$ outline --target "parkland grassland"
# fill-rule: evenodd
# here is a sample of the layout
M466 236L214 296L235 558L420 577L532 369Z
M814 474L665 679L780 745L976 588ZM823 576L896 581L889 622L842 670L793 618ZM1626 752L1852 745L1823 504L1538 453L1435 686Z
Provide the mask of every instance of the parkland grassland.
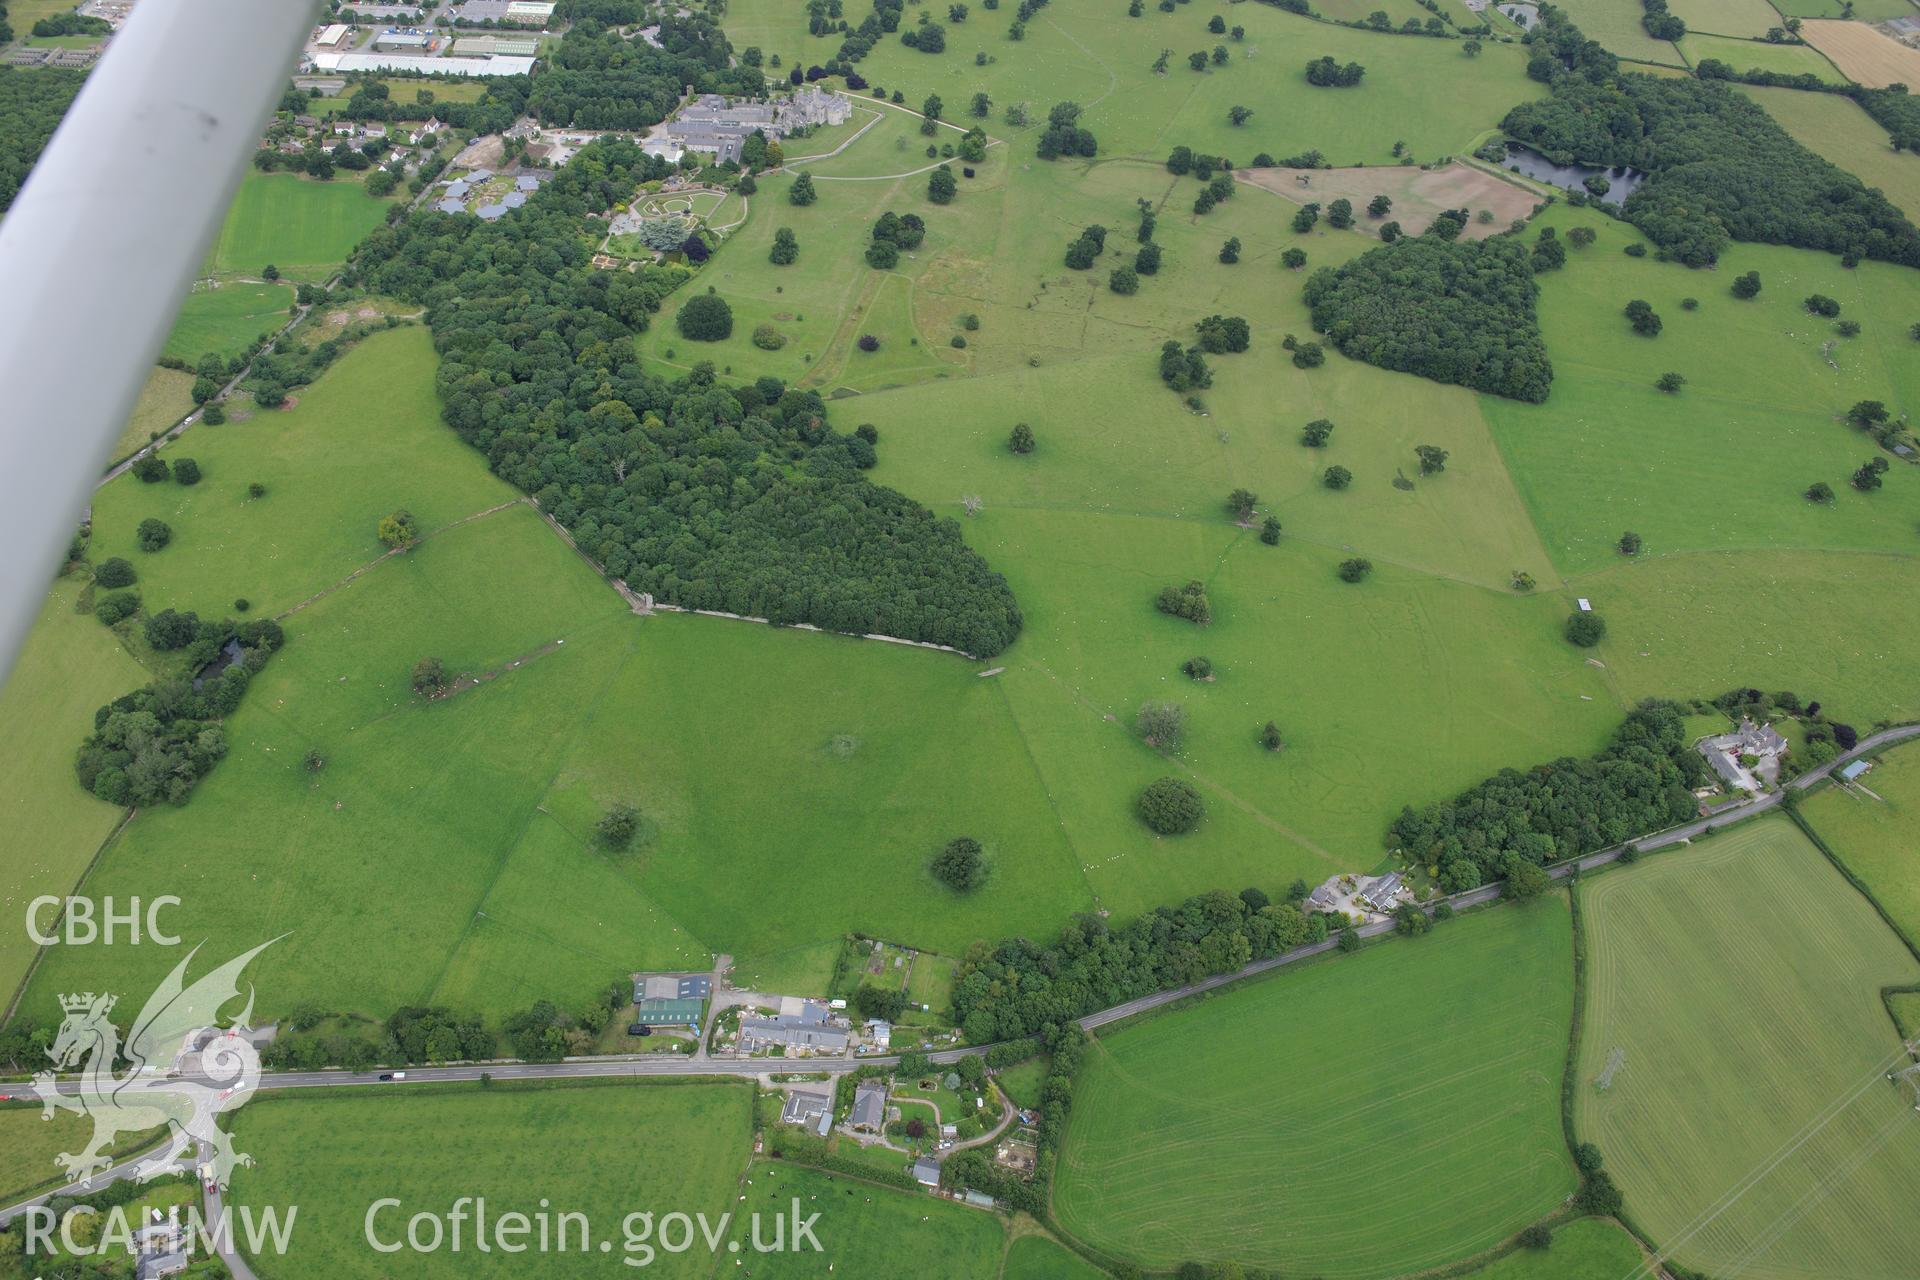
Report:
M1302 972L1264 980L1098 1039L1083 1066L1054 1199L1061 1226L1096 1248L1161 1269L1188 1260L1298 1269L1326 1277L1387 1275L1415 1271L1489 1247L1548 1212L1574 1189L1575 1176L1556 1113L1572 996L1571 916L1562 896L1550 896L1525 908L1460 919L1413 943L1390 944Z
M1920 718L1920 685L1904 643L1920 624L1920 474L1846 415L1879 400L1895 422L1920 409L1920 270L1775 244L1730 243L1712 268L1684 268L1631 223L1480 168L1464 177L1468 237L1505 232L1513 202L1567 251L1533 278L1552 388L1532 404L1298 348L1315 337L1305 282L1381 246L1389 217L1363 211L1493 138L1510 108L1545 97L1523 44L1360 31L1262 4L1221 9L1240 37L1209 32L1209 8L1052 0L1008 39L1011 5L949 23L941 56L884 37L864 59L853 121L786 145L789 164L706 206L713 255L678 289L607 324L609 297L665 277L583 270L607 227L579 216L566 250L501 280L541 205L488 230L421 214L404 246L360 181L250 172L165 352L234 355L287 317L291 288L332 279L366 241L335 305L407 317L350 347L284 409L235 402L160 452L197 463L197 484L119 477L97 491L84 562L57 579L0 707L17 743L0 778L0 873L14 906L38 893L182 898L168 925L219 959L277 937L250 972L263 1020L306 1006L372 1023L419 1004L500 1020L543 999L574 1009L632 970L733 967L741 987L825 995L848 933L936 953L946 974L982 939L1053 940L1075 912L1126 920L1191 894L1394 869L1428 886L1386 836L1400 810L1446 800L1501 770L1599 751L1639 700L1789 689L1859 728ZM1052 1224L1098 1253L1162 1272L1192 1259L1332 1277L1381 1277L1455 1264L1556 1213L1578 1183L1559 1113L1574 995L1572 912L1559 892L1284 972L1102 1036L1087 1051L1053 1185ZM1784 818L1744 828L1580 885L1588 990L1573 1084L1575 1136L1600 1146L1634 1228L1679 1261L1717 1274L1897 1276L1913 1255L1914 1117L1874 1070L1896 1047L1880 988L1920 982L1912 956ZM242 1202L308 1205L294 1255L256 1260L265 1279L391 1274L359 1242L368 1185L439 1212L469 1193L592 1212L832 1204L823 1256L754 1258L755 1273L1081 1278L1092 1264L1016 1220L749 1155L749 1092L706 1085L275 1098L241 1112ZM634 612L545 517L635 581L688 580L733 488L806 471L815 445L864 460L843 496L885 486L952 524L944 569L972 554L1005 580L1019 613L990 659L710 617ZM120 810L78 788L72 761L97 708L175 668L135 620L102 626L94 571L126 559L144 609L279 620L288 639L223 726L228 754L182 805ZM1919 926L1908 762L1895 751L1854 791L1811 796L1804 816L1910 933ZM1680 69L1702 57L1791 71L1814 51L1755 42L1758 0L1674 0L1693 30L1679 45L1647 36L1637 0L1594 0L1576 18L1608 50ZM1741 87L1800 143L1920 213L1920 163L1844 96ZM157 947L34 949L0 933L0 985L42 1026L71 990L150 991L179 958ZM1488 1280L1618 1280L1640 1264L1639 1244L1607 1219L1556 1220L1552 1246L1493 1259ZM1203 182L1164 163L1175 146L1250 163L1314 151L1362 188L1352 229L1300 216L1331 194L1274 168L1205 209ZM830 61L844 35L810 36L799 0L731 0L725 30L792 69ZM1246 350L1207 353L1211 386L1170 391L1156 359L1218 315L1246 320ZM1192 785L1206 813L1189 834L1156 835L1135 800L1166 776ZM654 493L609 465L704 432L720 441ZM192 375L163 370L120 452L180 418ZM976 124L990 143L947 203L929 198L929 170ZM1073 100L1098 154L1041 159L1048 108ZM957 893L927 868L956 835L981 844L986 881ZM715 502L632 556L633 522L671 509L697 482ZM869 231L887 213L923 218L925 239L874 268ZM1415 0L1320 0L1326 18L1426 20ZM689 339L679 321L709 290L732 309L726 337ZM409 1257L406 1275L507 1274L502 1258ZM1186 713L1179 741L1142 741L1139 708L1172 701ZM1145 203L1160 265L1117 290ZM1211 605L1204 625L1155 608L1158 593L1197 581ZM756 434L743 421L819 411L831 436ZM1314 87L1302 66L1321 55L1367 68L1358 86ZM608 850L594 828L615 804L638 811L632 845ZM903 523L841 526L856 551L915 536ZM613 1273L618 1254L543 1259L541 1274ZM1578 597L1608 624L1591 649L1564 638ZM429 698L409 678L426 657L458 678ZM379 528L404 509L420 538L393 552ZM705 1256L660 1261L672 1275L735 1272ZM580 290L546 313L526 304L563 276ZM1105 236L1086 269L1065 256L1090 226ZM1648 337L1622 313L1637 298L1663 321ZM926 134L914 109L937 93L945 121ZM1009 1091L1036 1102L1047 1076L1033 1067ZM1849 481L1884 454L1878 489ZM39 1145L0 1171L21 1183Z
M1881 922L1871 907L1789 821L1771 818L1741 826L1692 849L1597 879L1579 889L1588 960L1587 1003L1573 1096L1577 1137L1598 1145L1625 1196L1626 1214L1675 1260L1707 1272L1773 1277L1818 1273L1889 1279L1909 1272L1919 1225L1908 1210L1920 1168L1912 1105L1885 1076L1903 1056L1877 989L1920 980L1920 963Z

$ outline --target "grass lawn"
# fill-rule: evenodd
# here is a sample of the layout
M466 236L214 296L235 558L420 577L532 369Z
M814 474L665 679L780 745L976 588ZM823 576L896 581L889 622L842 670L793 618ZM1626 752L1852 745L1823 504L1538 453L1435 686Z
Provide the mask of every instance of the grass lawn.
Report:
M1644 1252L1633 1238L1610 1219L1585 1218L1555 1230L1550 1248L1544 1251L1521 1249L1469 1274L1472 1280L1618 1280L1633 1275L1643 1262Z
M1188 1260L1228 1261L1330 1277L1375 1276L1424 1269L1489 1247L1554 1208L1575 1184L1557 1112L1572 999L1571 918L1564 898L1555 894L1521 909L1501 909L1461 919L1416 942L1391 942L1256 983L1100 1038L1083 1067L1053 1193L1060 1226L1090 1244L1160 1269Z
M212 289L197 288L185 299L162 353L195 364L209 351L227 359L239 354L257 337L274 332L286 321L295 291L286 285L257 282L231 282Z
M763 65L777 55L783 60L780 69L769 68L769 76L784 78L786 68L822 63L830 59L842 38L837 32L818 37L809 36L807 9L788 0L731 0L725 12L724 27L728 38L738 51L752 46L763 51Z
M163 457L194 457L205 477L194 487L122 476L95 496L96 560L119 554L136 563L149 606L191 608L211 617L228 612L235 597L248 598L255 612L279 612L330 586L386 550L375 535L379 519L399 507L410 509L422 529L431 530L518 496L442 424L431 380L432 341L424 328L406 328L370 336L315 385L301 389L292 409L254 412L247 422L196 426L164 451ZM138 522L152 515L170 524L174 539L158 554L139 551L134 536ZM250 499L248 485L265 483L268 495Z
M738 1203L730 1241L737 1241L755 1278L800 1276L911 1276L928 1280L973 1280L994 1275L1004 1247L1004 1217L937 1198L804 1167L762 1160L748 1168L745 1200ZM802 1215L820 1214L813 1231L822 1249L753 1255L746 1215L785 1213L797 1197ZM715 1272L733 1274L736 1268L722 1265Z
M186 416L193 408L191 392L195 379L192 374L156 366L151 372L122 434L112 450L110 461L122 459L150 443L155 434L164 433Z
M0 877L4 877L8 908L20 913L34 896L69 894L125 812L82 791L73 773L73 755L92 728L95 709L144 683L148 675L110 630L74 607L90 586L73 577L56 580L11 674L0 692L0 721L36 747L11 753L9 768L0 773L0 819L9 835L0 845ZM0 989L9 999L26 974L36 949L17 916L14 927L0 930Z
M1911 218L1920 217L1920 156L1894 151L1884 128L1851 100L1836 95L1743 85L1741 91L1761 104L1795 139L1869 185L1878 187Z
M625 1274L622 1221L631 1212L706 1214L711 1221L736 1208L735 1191L748 1154L752 1090L734 1083L537 1088L419 1087L400 1100L393 1094L303 1095L257 1102L235 1117L236 1144L258 1161L236 1177L233 1200L238 1205L300 1207L289 1254L254 1259L259 1271L278 1280L464 1276L611 1276ZM374 1219L383 1239L403 1240L408 1217L419 1211L443 1215L463 1196L486 1197L488 1214L577 1212L588 1216L594 1244L583 1256L575 1230L566 1252L482 1253L473 1247L471 1220L462 1251L375 1253L362 1232L372 1202L388 1196L404 1202ZM715 1263L703 1244L694 1252L658 1255L646 1272L678 1276L708 1275Z
M1860 779L1856 788L1827 787L1807 802L1802 813L1834 853L1860 878L1909 938L1920 939L1920 850L1915 844L1916 815L1920 813L1920 752L1896 749L1880 755L1874 768Z
M256 277L268 263L276 266L290 280L324 280L370 230L382 224L391 200L370 197L357 176L343 174L325 182L290 174L267 174L249 168L216 243L213 262L217 271Z
M1002 1280L1100 1280L1107 1274L1064 1246L1045 1235L1036 1233L1021 1236L1013 1241L1007 1251L1000 1274Z
M1697 66L1706 59L1716 59L1732 67L1736 74L1755 69L1789 75L1811 74L1828 83L1845 84L1848 79L1818 50L1806 45L1772 44L1761 41L1734 38L1691 31L1678 42L1678 47L1690 65Z
M1008 1098L1021 1108L1031 1108L1038 1105L1043 1087L1050 1071L1050 1055L1041 1055L996 1073L994 1078Z
M1877 989L1920 979L1920 965L1822 855L1784 818L1745 823L1694 848L1598 878L1580 889L1590 975L1576 1086L1574 1123L1581 1139L1598 1144L1636 1222L1677 1260L1712 1273L1764 1278L1824 1274L1870 1280L1909 1275L1920 1232L1910 1201L1920 1170L1912 1107L1884 1078L1899 1048ZM1594 1083L1617 1054L1618 1068L1605 1092Z

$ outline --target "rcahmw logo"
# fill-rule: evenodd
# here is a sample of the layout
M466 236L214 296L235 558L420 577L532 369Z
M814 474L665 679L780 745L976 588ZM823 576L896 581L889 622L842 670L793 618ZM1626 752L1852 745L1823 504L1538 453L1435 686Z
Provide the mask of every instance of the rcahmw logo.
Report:
M198 1166L211 1187L225 1188L236 1165L253 1163L216 1124L219 1114L239 1107L250 1097L260 1078L259 1052L249 1036L253 996L232 1024L218 1026L220 1008L239 998L239 974L270 942L256 947L187 986L183 979L197 947L163 981L134 1020L124 1042L110 1016L117 997L89 992L61 996L64 1019L48 1052L56 1069L35 1074L31 1091L42 1100L45 1120L60 1108L93 1118L93 1139L82 1152L57 1154L55 1162L71 1180L83 1185L112 1162L106 1154L116 1137L166 1126L169 1138L159 1151L135 1165L132 1176L141 1182ZM121 1056L132 1065L123 1075L114 1069ZM77 1071L77 1078L63 1083L56 1071Z

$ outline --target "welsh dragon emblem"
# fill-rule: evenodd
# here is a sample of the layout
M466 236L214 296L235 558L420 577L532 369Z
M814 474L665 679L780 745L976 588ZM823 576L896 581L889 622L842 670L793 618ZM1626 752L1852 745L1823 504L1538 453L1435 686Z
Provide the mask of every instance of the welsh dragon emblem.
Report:
M184 977L198 946L161 983L133 1023L124 1044L109 1017L118 997L90 992L61 996L64 1018L49 1054L56 1069L36 1073L31 1091L43 1101L43 1119L51 1121L56 1107L92 1117L95 1126L90 1144L80 1153L60 1153L54 1160L75 1183L83 1183L112 1163L106 1153L116 1136L166 1126L169 1142L137 1165L133 1176L141 1182L201 1165L205 1177L224 1190L235 1167L253 1163L216 1124L219 1114L242 1105L261 1077L258 1050L243 1033L249 1029L254 997L249 986L246 1007L226 1026L217 1025L220 1008L239 997L239 974L271 941L241 955L187 986ZM77 1069L80 1077L62 1090L57 1072ZM115 1069L122 1058L131 1067L121 1075Z

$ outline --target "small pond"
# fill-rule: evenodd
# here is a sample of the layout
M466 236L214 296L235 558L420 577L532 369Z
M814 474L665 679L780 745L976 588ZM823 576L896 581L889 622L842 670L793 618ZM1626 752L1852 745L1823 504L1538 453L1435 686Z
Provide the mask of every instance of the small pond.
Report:
M1571 191L1586 191L1585 180L1594 175L1604 176L1610 184L1605 194L1597 197L1602 203L1617 207L1647 180L1648 174L1626 167L1605 167L1579 164L1559 165L1532 149L1518 143L1508 142L1505 167L1533 179Z

